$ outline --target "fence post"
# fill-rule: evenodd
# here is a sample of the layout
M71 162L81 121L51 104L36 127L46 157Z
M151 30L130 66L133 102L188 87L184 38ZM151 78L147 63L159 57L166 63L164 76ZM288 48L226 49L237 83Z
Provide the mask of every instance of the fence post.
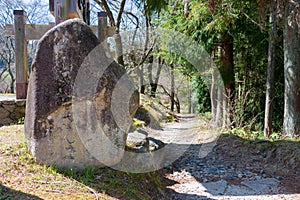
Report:
M69 17L69 8L70 4L69 0L54 0L53 5L53 10L55 18L55 23L58 24L62 22L63 21L67 20ZM49 1L49 5L51 5L52 1ZM51 7L50 8L51 10Z
M16 78L16 99L26 99L27 94L28 76L28 69L27 48L27 42L25 39L25 32L26 16L26 12L23 10L15 10L13 11L14 17L14 22L15 44L15 50Z
M62 11L63 9L62 13L63 11L62 16L62 21L67 21L65 20L69 19L69 8L70 4L69 6L69 0L63 0L62 3L63 7L62 5Z
M60 23L61 22L62 12L60 0L54 0L53 7L53 11L55 19L55 23L56 25ZM49 3L51 3L50 1Z
M87 0L86 3L86 7L85 16L86 22L89 26L90 24L90 2L89 1L91 0Z
M102 12L98 12L98 38L100 42L101 43L106 40L107 36L107 13L103 11Z

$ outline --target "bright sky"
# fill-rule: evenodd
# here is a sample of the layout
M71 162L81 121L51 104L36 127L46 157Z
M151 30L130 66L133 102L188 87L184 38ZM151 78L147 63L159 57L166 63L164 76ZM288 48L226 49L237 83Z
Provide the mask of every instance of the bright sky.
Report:
M25 3L29 3L33 0L21 0ZM50 1L48 0L41 0L41 2L49 3L48 2Z
M33 0L31 0L21 0L26 3L31 3L29 2ZM48 2L50 1L48 0L41 0L41 2L49 3Z
M126 2L125 9L127 9L127 11L130 11L137 15L139 18L141 14L140 12L139 14L139 12L135 6L132 5L134 4L132 0L129 0ZM97 19L97 14L96 14L99 10L99 8L97 8L93 7L91 11L91 24L93 24L97 23L97 20L94 19ZM49 13L51 12L48 12L50 20L53 22L55 21L54 17ZM21 0L26 4L31 2L34 0ZM40 0L40 2L47 4L49 3L49 0ZM115 14L115 12L113 9L113 13Z
M48 11L48 16L50 21L53 22L55 21L55 19L51 14L49 10ZM26 4L28 4L32 2L32 0L21 0ZM49 0L40 0L40 2L42 2L44 4L49 4Z

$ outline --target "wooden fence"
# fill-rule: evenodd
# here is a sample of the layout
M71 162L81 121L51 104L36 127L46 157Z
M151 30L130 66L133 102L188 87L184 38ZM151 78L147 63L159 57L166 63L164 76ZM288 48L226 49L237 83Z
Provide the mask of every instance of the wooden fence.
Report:
M28 40L38 40L50 29L56 25L54 23L46 24L26 24L26 12L23 10L14 10L14 25L10 24L6 25L7 35L15 35L15 54L16 62L15 60L16 68L16 99L26 99L27 95L28 77L28 63L27 46ZM115 32L115 27L107 27L107 14L104 12L98 12L98 26L90 26L91 29L95 34L102 43L107 37L113 36Z

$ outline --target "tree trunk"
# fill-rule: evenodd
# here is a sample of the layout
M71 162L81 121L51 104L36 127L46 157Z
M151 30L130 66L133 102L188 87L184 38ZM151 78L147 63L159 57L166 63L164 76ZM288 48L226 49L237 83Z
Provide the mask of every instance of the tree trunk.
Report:
M230 110L232 105L231 105L230 101L230 97L228 97L226 93L226 88L223 94L223 98L222 105L223 103L222 109L223 109L222 113L223 115L222 119L222 123L221 127L223 128L227 128L230 127L231 122L232 122L230 114L231 112Z
M225 97L224 87L222 85L218 84L218 80L222 78L217 75L215 78L216 78L215 83L216 89L215 87L216 92L215 101L216 105L214 122L215 126L220 127L222 126L224 120L223 117L223 100ZM221 71L221 65L222 49L219 45L216 52L218 61L219 62L217 62L220 73Z
M85 21L89 26L90 24L90 3L88 0L86 3L85 17Z
M180 102L178 97L176 94L176 101L175 102L177 113L180 113L181 108L180 107Z
M224 104L225 107L222 109L227 113L223 113L223 116L228 117L230 118L228 119L223 119L226 124L225 126L227 127L231 124L233 123L234 109L234 92L235 88L234 79L234 73L233 52L233 37L227 33L223 33L221 37L221 57L220 62L221 60L220 72L224 83L225 89L225 98L228 98L227 99Z
M212 122L215 123L217 118L216 119L217 106L218 102L217 101L218 82L218 78L217 69L214 69L213 67L212 79L212 83L210 89L211 108L212 116ZM211 60L211 64L213 61L213 54L215 53L212 53Z
M116 20L115 20L112 12L108 5L108 2L105 0L101 0L101 4L100 1L96 1L96 3L100 5L106 12L108 16L110 23L111 26L116 28L114 36L115 45L116 51L116 55L117 61L120 65L124 66L123 52L122 39L120 35L120 26L122 18L122 14L123 14L126 1L127 0L122 0L120 3L120 5L118 13Z
M156 72L156 76L154 82L155 83L150 83L151 85L151 94L154 98L156 95L156 93L159 79L160 75L162 69L163 61L161 57L159 57L158 63L158 67Z
M141 67L141 69L137 71L139 71L139 76L140 88L140 92L141 94L145 94L145 90L144 77L144 69L143 64L139 67Z
M11 65L12 64L8 63L8 72L11 79L10 86L10 93L15 93L15 79L11 69Z
M155 97L155 92L153 91L154 83L152 73L153 68L153 64L154 58L152 54L150 57L149 55L149 64L147 69L148 71L148 78L150 86L150 95L151 97Z
M87 0L80 0L82 1L78 1L79 10L80 8L82 11L82 17L85 23L88 23L86 24L90 25L90 2Z
M123 52L123 48L121 35L117 32L114 36L115 43L116 47L116 56L118 64L122 65L123 67L124 65Z
M172 63L170 67L171 67L171 109L172 113L174 111L175 99L175 89L174 74L174 67Z
M276 48L277 26L277 16L276 18L277 12L276 14L277 8L277 2L273 0L271 5L270 12L270 25L271 27L269 31L269 37L268 58L267 74L266 93L265 111L264 128L264 135L266 138L269 137L272 132L272 118L273 110L272 103L274 96L274 79L276 52Z
M183 0L184 10L184 16L187 20L188 19L189 13L189 0Z
M224 90L222 86L218 86L217 89L217 104L215 118L215 124L217 127L221 127L223 123L223 104Z
M295 0L293 1L287 1L287 4L285 8L285 17L284 40L284 70L285 86L284 125L284 134L292 136L300 134L300 31L299 33L300 26L299 22L300 14L300 0Z
M188 85L189 89L188 98L188 112L189 114L193 113L193 109L192 94L192 88L191 79L192 78L188 77Z

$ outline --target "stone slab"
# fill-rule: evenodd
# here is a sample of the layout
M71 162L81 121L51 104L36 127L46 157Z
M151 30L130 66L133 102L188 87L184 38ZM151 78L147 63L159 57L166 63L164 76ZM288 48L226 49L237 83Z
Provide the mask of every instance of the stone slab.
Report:
M270 194L275 192L276 193L277 188L280 182L277 179L273 178L263 178L265 179L256 180L246 181L240 182L244 185L256 192L256 194Z
M256 193L256 192L249 188L245 186L229 185L228 186L224 194L225 195L234 196L238 196L255 195Z
M202 183L202 185L206 188L206 192L207 192L214 195L220 195L224 194L225 191L227 186L227 181L223 180L219 180L221 181L212 182Z
M106 56L105 51L90 28L81 19L70 19L52 28L39 41L35 58L32 65L32 71L29 82L25 121L25 134L29 148L35 159L39 163L67 168L80 169L90 166L114 165L122 159L126 141L127 131L132 124L128 124L138 105L138 93L132 89L130 81L126 75L125 69ZM123 111L124 106L121 102L129 103L130 108L126 116ZM120 92L114 96L114 91L119 89L125 93Z

